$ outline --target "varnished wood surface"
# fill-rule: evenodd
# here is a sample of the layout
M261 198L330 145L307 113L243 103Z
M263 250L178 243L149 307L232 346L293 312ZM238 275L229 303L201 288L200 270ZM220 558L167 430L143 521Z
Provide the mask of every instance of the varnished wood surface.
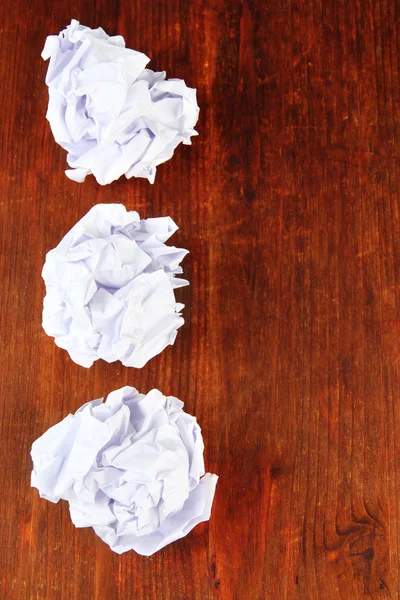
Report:
M400 536L400 269L399 142L400 126L399 59L400 4L395 0L119 0L3 0L0 7L0 155L0 429L0 599L10 600L239 600L400 598L399 552ZM127 383L144 392L156 387L185 401L186 409L197 416L204 432L207 469L220 475L211 522L150 558L114 554L90 529L78 530L71 524L66 503L50 504L29 487L31 444L42 432L81 405ZM181 227L173 242L191 250L183 266L192 286L180 292L186 323L175 344L140 370L98 362L89 371L74 364L40 328L44 286L40 276L45 254L97 202L120 202L144 216L171 215ZM72 17L91 27L102 25L109 34L122 33L128 45L153 57L150 66L197 88L201 114L193 147L180 147L171 161L159 168L154 186L143 180L123 180L102 188L90 177L81 186L64 177L66 153L55 144L45 118L48 92L44 82L47 65L39 57L46 36L65 27Z

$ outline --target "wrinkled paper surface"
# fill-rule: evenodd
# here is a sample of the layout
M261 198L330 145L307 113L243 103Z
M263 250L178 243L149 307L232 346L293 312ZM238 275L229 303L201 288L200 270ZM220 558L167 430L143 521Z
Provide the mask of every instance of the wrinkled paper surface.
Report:
M62 499L69 501L71 518L76 527L91 527L118 554L132 549L143 555L150 555L172 542L184 536L199 523L209 519L218 476L210 474L204 475L203 442L200 428L195 418L182 411L183 403L174 397L166 397L156 388L144 396L131 387L125 387L109 394L104 404L101 399L88 402L75 413L51 428L33 443L31 454L34 466L30 484L38 489L41 497L55 503Z
M122 36L109 37L101 28L93 30L72 19L71 24L58 35L52 35L47 38L42 54L44 60L50 59L46 80L49 90L49 101L47 115L55 140L68 152L67 161L71 169L66 171L67 177L81 183L88 174L93 174L99 183L103 185L110 183L123 175L127 177L145 177L153 184L157 166L172 157L175 149L180 143L191 144L190 137L198 134L194 129L199 111L196 99L196 90L187 87L184 81L179 79L165 79L165 72L155 72L145 68L150 59L146 55L125 47L125 42Z
M126 366L143 367L149 359L160 353L168 345L174 343L178 328L185 323L180 313L184 305L175 301L174 288L188 285L187 281L175 276L182 273L181 262L188 251L164 244L178 228L170 217L152 218L141 221L136 211L129 211L121 204L99 204L92 208L65 236L56 248L48 252L42 274L46 287L43 312L43 328L47 334L54 337L56 345L67 350L74 362L85 367L90 367L96 359L101 358L108 362L119 360Z

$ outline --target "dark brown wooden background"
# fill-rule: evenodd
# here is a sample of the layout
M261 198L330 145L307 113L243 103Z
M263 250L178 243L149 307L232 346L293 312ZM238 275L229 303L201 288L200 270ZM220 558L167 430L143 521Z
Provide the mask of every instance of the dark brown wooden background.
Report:
M219 600L400 598L400 231L399 170L400 98L399 93L400 3L393 0L70 0L3 0L0 10L0 212L0 370L0 526L1 600ZM128 383L145 392L154 387L185 400L186 410L196 415L204 431L207 469L220 475L211 521L150 558L114 554L90 529L76 530L71 523L66 503L50 504L29 487L31 442L79 405ZM183 266L192 286L180 292L186 323L175 344L140 370L99 361L89 371L74 364L40 328L44 289L40 271L46 254L70 228L97 202L120 202L144 216L171 215L181 227L173 241L191 250ZM45 117L48 93L44 81L47 65L39 58L46 35L64 28L72 17L91 27L102 25L109 34L122 33L128 45L153 57L150 66L197 88L201 114L193 147L180 147L171 161L159 168L154 186L143 180L123 180L102 188L90 177L81 185L65 178L65 152L55 144Z

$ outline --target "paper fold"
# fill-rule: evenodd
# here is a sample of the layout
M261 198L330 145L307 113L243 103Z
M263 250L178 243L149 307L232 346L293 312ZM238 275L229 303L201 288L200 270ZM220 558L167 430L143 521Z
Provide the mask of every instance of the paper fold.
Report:
M120 554L129 550L148 556L174 541L183 537L199 523L209 519L218 476L204 473L203 442L200 428L195 419L183 411L183 403L175 397L167 397L155 389L144 396L128 385L109 394L104 404L101 399L86 403L74 415L70 415L47 431L33 443L31 454L34 466L31 477L31 485L39 490L40 496L55 503L62 499L69 501L71 518L76 527L93 527L96 533L116 552Z
M56 345L67 350L73 361L85 367L90 367L99 357L109 362L120 360L125 366L142 367L153 357L161 352L166 346L174 343L178 329L185 322L180 313L184 305L176 302L174 289L189 284L186 280L177 277L182 271L180 264L188 251L164 244L178 227L169 217L141 220L135 211L127 212L124 206L116 204L100 205L94 207L67 233L58 246L47 254L42 274L46 287L43 312L43 327L47 334L54 337Z
M49 101L47 115L55 140L68 152L67 161L71 168L65 172L68 177L77 182L83 182L87 175L93 174L100 185L109 184L123 175L127 177L145 177L153 184L157 166L170 158L180 143L191 144L190 138L198 133L194 129L199 113L195 89L188 88L183 80L177 79L166 80L165 72L157 73L145 68L150 59L142 53L126 48L124 39L120 36L109 37L101 28L92 30L73 19L70 25L57 36L52 35L47 38L42 54L44 60L50 59L46 80L49 90Z

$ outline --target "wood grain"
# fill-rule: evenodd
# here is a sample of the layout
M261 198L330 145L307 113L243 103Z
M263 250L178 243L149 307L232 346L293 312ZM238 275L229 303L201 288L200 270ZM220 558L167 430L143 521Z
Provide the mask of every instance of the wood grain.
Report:
M400 550L400 270L399 140L400 128L399 63L400 4L395 0L155 0L145 3L134 0L3 0L0 9L1 150L0 175L0 397L1 453L0 599L8 600L220 600L400 598L399 554ZM29 487L31 443L45 430L81 404L128 383L145 392L155 387L184 399L187 411L196 415L204 430L207 469L220 475L211 522L150 558L114 554L88 529L73 528L66 503L50 504ZM187 321L175 344L139 371L99 361L89 371L74 364L40 328L44 287L40 274L45 255L89 208L99 202L120 202L144 216L171 215L181 227L174 242L191 250L184 267L192 286L180 292ZM159 168L154 186L143 180L123 180L102 188L91 177L81 186L64 177L65 152L55 144L45 119L47 92L44 81L47 65L39 58L45 36L63 29L71 18L125 36L128 45L152 56L151 67L197 87L201 114L194 146L179 148L172 160Z

